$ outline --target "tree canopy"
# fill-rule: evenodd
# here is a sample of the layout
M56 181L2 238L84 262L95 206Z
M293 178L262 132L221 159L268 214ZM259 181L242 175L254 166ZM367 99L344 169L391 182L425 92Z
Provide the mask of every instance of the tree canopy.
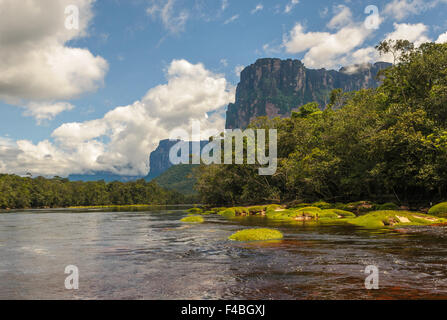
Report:
M183 195L176 192L163 189L153 182L147 182L142 179L137 181L124 183L122 182L115 182L107 183L103 181L87 182L71 182L67 179L56 177L52 179L48 179L41 177L33 179L29 177L21 177L14 175L6 175L0 175L0 208L4 209L8 208L12 209L31 208L54 207L86 206L125 205L144 204L159 205L178 203L183 203L184 199Z

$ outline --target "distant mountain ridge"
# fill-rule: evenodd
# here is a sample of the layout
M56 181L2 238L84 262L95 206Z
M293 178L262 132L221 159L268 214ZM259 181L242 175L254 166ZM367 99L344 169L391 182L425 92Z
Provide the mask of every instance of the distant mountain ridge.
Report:
M260 116L268 116L269 118L290 116L292 110L310 102L318 102L322 108L327 104L332 90L340 88L345 92L359 90L365 88L374 88L379 86L379 81L375 78L380 70L392 65L384 62L372 64L356 65L342 68L338 71L322 69L307 69L301 61L289 59L285 60L270 58L264 58L245 68L241 73L241 79L236 92L236 101L228 106L226 116L226 129L246 128L251 121Z

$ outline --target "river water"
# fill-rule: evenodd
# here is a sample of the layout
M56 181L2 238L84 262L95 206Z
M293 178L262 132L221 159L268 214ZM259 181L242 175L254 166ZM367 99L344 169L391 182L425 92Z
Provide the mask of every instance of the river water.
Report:
M271 224L262 218L246 218L238 220L227 220L219 216L205 216L206 222L198 225L186 225L178 221L187 214L179 208L152 209L147 210L104 212L92 210L33 210L22 212L0 213L0 299L447 299L447 227L408 228L399 232L365 230L349 226L320 226ZM283 241L240 243L228 241L227 237L237 230L257 226L277 227L285 236ZM370 265L378 266L379 274L379 290L365 289L365 268ZM67 265L75 265L79 271L79 290L67 290L64 283L67 276L64 272Z

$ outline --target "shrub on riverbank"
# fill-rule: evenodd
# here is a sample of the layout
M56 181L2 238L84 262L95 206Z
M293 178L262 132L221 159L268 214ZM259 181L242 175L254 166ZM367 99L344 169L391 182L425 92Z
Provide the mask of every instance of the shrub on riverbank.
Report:
M229 237L229 240L238 241L251 241L274 240L278 240L283 238L283 235L280 231L272 229L261 228L259 229L248 229L239 231L235 233Z

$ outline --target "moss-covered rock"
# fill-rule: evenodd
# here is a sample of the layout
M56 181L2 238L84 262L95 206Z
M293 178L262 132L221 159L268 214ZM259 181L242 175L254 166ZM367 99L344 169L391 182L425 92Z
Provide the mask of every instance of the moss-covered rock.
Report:
M284 210L280 210L282 211L274 210L268 210L266 211L266 215L267 219L276 220L292 220L292 216L291 216L295 211L288 209Z
M259 229L248 229L239 231L235 233L229 237L229 240L238 241L250 241L275 240L282 239L283 235L280 231L272 229L261 228Z
M310 206L308 207L304 207L296 210L296 211L301 212L310 212L317 213L322 211L321 209L317 207Z
M447 215L447 202L443 202L436 205L429 209L428 214L436 216L445 215Z
M215 214L217 214L222 211L226 209L225 207L217 207L219 208L214 208L208 209Z
M403 211L397 211L389 210L387 211L375 211L356 218L350 219L346 219L348 223L367 228L379 228L396 226L415 225L428 225L446 222L447 220L433 216L415 212Z
M266 208L266 206L252 206L247 208L249 212L250 215L260 215L265 214Z
M338 207L336 209L340 209L353 212L358 214L362 213L369 212L376 210L376 206L377 205L372 202L368 201L357 201L359 202L354 202L346 204L344 208Z
M321 209L330 209L334 208L334 206L326 202L322 201L319 201L314 203L310 206L315 207L317 207Z
M289 205L288 208L294 209L298 209L306 207L309 207L313 205L309 203L300 203L298 204Z
M259 206L241 207L221 208L217 208L218 212L216 213L224 217L230 218L240 216L265 216L267 212L272 212L286 210L282 206L273 204L275 205L265 205Z
M188 223L202 223L204 222L204 218L201 216L189 216L180 220L181 222Z
M336 214L340 217L347 218L353 218L357 216L352 212L344 210L338 209L329 209L326 211L330 211Z
M338 219L343 218L343 216L338 214L334 209L325 209L318 213L317 214L317 218L322 219Z
M227 218L232 218L238 216L253 216L260 215L264 216L268 219L289 222L308 222L310 223L319 221L324 224L333 223L347 223L368 228L381 228L395 226L422 225L440 224L447 222L447 219L444 219L440 216L426 215L422 213L394 210L382 210L370 211L377 206L371 202L362 201L346 205L336 204L337 208L325 209L315 206L308 206L300 208L291 208L287 209L279 205L254 206L250 207L219 208L218 214ZM432 208L435 212L445 212L442 206L439 205ZM388 203L380 206L387 208L388 207L396 208L395 204ZM354 213L361 214L365 209L368 213L358 216ZM325 207L324 203L320 202L315 204ZM342 210L341 207L351 208L351 210Z
M219 215L224 217L227 218L231 218L236 217L236 213L234 209L232 208L227 208L225 209L224 209L218 212Z

